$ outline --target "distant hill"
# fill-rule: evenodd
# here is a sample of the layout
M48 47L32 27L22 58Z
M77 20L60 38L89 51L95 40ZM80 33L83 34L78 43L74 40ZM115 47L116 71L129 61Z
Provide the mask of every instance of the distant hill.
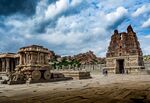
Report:
M77 61L78 61L82 64L104 64L105 62L105 58L101 58L96 56L92 51L89 51L85 53L81 53L73 56L72 58L76 60Z
M57 55L52 51L50 51L49 56L49 60L52 61L56 61L60 62L65 60L68 61L76 61L80 63L81 64L104 64L105 62L105 58L98 57L91 51L89 51L85 53L80 53L76 55L72 56L66 56L62 57L58 55Z
M89 65L100 64L104 64L106 63L105 58L98 57L91 51L89 51L85 53L80 53L76 55L72 56L66 56L62 57L59 55L57 55L53 52L55 51L49 51L49 55L48 56L50 65L51 63L54 68L55 68L59 67L57 68L63 68L65 66L73 68L74 67L80 67L80 65Z

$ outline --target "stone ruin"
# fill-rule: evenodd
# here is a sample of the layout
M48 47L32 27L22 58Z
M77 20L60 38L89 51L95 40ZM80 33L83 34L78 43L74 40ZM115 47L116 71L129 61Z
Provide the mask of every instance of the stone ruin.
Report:
M18 53L8 53L0 54L0 77L4 76L9 79L2 82L5 82L9 84L18 84L28 82L26 83L44 82L61 80L74 79L75 79L73 74L75 74L78 79L90 78L90 74L85 72L79 72L81 71L75 72L71 72L69 71L67 75L65 73L55 72L51 73L51 69L52 69L51 65L49 63L49 58L51 58L51 53L48 49L38 45L33 45L29 46L23 47L19 49ZM1 77L0 79L2 79Z
M48 49L43 47L44 46L32 45L30 46L22 47L18 52L18 53L20 57L19 64L16 68L16 71L20 71L21 72L25 75L26 75L26 79L29 80L31 77L31 80L35 81L39 81L41 79L49 80L51 75L50 72L50 68L47 57L48 57L49 50Z
M133 30L130 24L127 28L127 32L123 32L119 33L118 30L114 30L114 34L111 36L111 40L109 45L108 50L106 54L106 68L109 73L115 73L119 74L126 73L136 73L140 71L142 69L144 69L143 56L142 49L141 51L140 44L137 37L135 32Z
M0 55L0 75L6 75L6 73L13 72L15 71L16 64L17 66L19 63L19 55L14 53L3 53L1 54Z

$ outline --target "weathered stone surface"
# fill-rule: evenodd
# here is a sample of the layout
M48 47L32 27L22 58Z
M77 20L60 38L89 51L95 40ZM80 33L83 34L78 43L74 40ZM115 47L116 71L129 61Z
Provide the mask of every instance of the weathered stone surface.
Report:
M64 74L65 77L71 77L73 79L87 79L91 78L90 72L86 71L58 71L63 74Z
M0 76L1 78L1 74L5 74L8 78L8 83L21 83L26 81L27 83L45 81L49 81L52 79L57 79L55 78L61 79L65 79L64 75L59 74L61 73L55 73L52 78L52 76L50 72L50 69L52 69L52 62L57 60L60 56L55 54L53 51L49 51L48 49L43 47L44 46L34 45L29 45L31 46L26 46L19 49L18 53L14 54L15 53L10 53L0 54ZM66 69L66 65L62 65L62 69ZM67 60L72 59L72 57L68 57ZM70 64L70 68L67 68L68 69L71 69L71 66ZM89 52L90 55L93 52ZM95 54L94 57L95 58L96 58ZM93 56L92 54L91 56ZM79 76L80 78L80 75Z
M118 30L115 30L113 35L111 36L111 40L109 45L108 50L106 54L106 65L109 72L121 73L130 72L137 72L139 68L140 69L144 68L143 57L142 58L143 54L142 51L140 47L140 44L137 38L136 34L133 30L131 26L130 24L127 28L127 33L125 32L119 33Z
M41 75L45 75L44 74L45 71L49 71L50 73L50 68L48 59L48 55L49 51L48 49L43 47L44 46L34 45L30 45L32 46L28 46L20 48L19 52L18 52L20 56L20 60L19 64L16 68L16 71L19 71L23 73L24 74L25 74L27 81L30 77L32 79L30 80L39 81L40 79L44 79L45 78Z
M105 63L105 59L103 58L99 58L91 51L89 51L85 53L81 53L79 54L74 56L73 58L78 61L82 64L90 64L101 63Z
M19 61L19 55L15 53L3 53L1 54L0 55L0 76L2 74L6 74L10 72L13 72L15 69L16 65L18 65Z

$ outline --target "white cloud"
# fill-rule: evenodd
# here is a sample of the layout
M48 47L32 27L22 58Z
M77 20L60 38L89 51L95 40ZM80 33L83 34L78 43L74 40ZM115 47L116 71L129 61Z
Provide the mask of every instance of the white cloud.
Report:
M128 12L127 9L126 9L123 7L118 7L115 12L112 12L106 15L106 19L108 23L109 22L111 24L117 23L115 22L121 19L125 16L126 16Z
M150 34L143 37L146 39L150 39Z
M22 27L24 25L21 21L17 20L14 19L14 20L11 19L12 20L8 19L10 20L7 20L7 25L15 26L17 28Z
M81 52L85 52L89 50L91 50L95 53L100 56L105 56L105 55L109 41L111 37L112 30L116 29L120 24L124 23L122 26L127 25L126 21L124 22L128 16L132 11L129 5L134 5L134 3L132 3L128 4L128 7L124 5L126 3L125 0L118 0L120 1L112 0L101 0L101 2L98 0L58 0L50 4L49 5L48 0L40 0L37 5L36 8L36 14L31 17L25 17L25 19L21 19L13 18L9 17L5 19L4 26L10 27L12 27L4 30L0 27L0 33L4 35L7 30L7 36L4 36L4 37L3 42L6 44L1 44L1 40L0 43L3 48L4 51L5 47L15 41L19 41L20 39L20 45L27 45L31 43L39 44L47 47L50 49L54 50L56 53L70 55L76 54ZM40 27L44 27L44 31L40 32L39 32L36 28L42 29ZM5 43L4 40L8 40L8 38L12 38L9 43ZM86 4L87 7L83 9L83 8ZM45 25L44 23L49 23ZM133 11L136 8L134 7ZM144 38L148 38L150 37L146 37ZM142 47L145 47L145 43L144 46ZM86 2L87 4L84 3Z
M127 9L126 9L122 7L118 7L116 10L107 14L102 11L95 10L91 8L89 8L83 11L79 14L69 16L65 17L66 16L59 17L59 19L57 20L55 28L47 28L45 33L41 35L36 36L37 39L48 42L50 44L59 46L60 45L64 45L64 48L61 50L65 51L63 49L70 51L70 53L84 52L90 50L94 51L97 55L101 55L105 54L107 47L108 42L106 42L106 38L110 35L110 31L106 29L108 28L107 27L111 25L115 25L116 22L119 21L126 16L128 12ZM89 16L89 11L93 11L94 12L90 15ZM74 51L74 52L72 51L73 49ZM103 44L106 43L105 45ZM86 20L85 18L86 16ZM103 22L103 26L102 24Z
M139 39L144 56L145 55L146 55L150 54L150 46L149 45L150 35L141 35L140 34Z
M68 10L76 7L84 1L85 0L73 0L69 2L69 0L58 0L58 2L57 0L55 4L52 4L48 5L47 9L44 11L45 15L44 14L45 20L47 20L52 19L58 15ZM38 9L41 8L45 8L46 4L43 4L45 3L41 2ZM46 0L45 2L46 3Z
M150 18L142 24L143 29L144 28L146 28L150 27Z
M67 9L69 5L69 4L68 0L60 0L55 3L57 4L52 4L48 6L48 8L45 13L45 17L48 19L50 19L56 16L66 10L67 10Z
M71 4L69 4L73 7L75 7L84 1L85 0L72 0Z
M150 12L150 4L146 4L136 10L132 15L132 17L138 17L138 16L147 12Z
M111 9L115 9L120 6L123 6L124 2L126 2L126 0L100 0L99 5L98 3L99 7L101 7L105 10ZM130 2L129 0L128 2ZM107 6L106 7L106 5L107 5Z

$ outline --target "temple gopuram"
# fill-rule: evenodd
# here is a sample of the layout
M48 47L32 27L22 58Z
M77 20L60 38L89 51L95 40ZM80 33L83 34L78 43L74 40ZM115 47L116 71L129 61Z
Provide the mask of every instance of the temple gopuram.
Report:
M138 70L144 69L143 56L142 49L141 51L140 44L137 37L135 32L134 32L132 27L130 24L127 28L127 32L123 32L119 33L118 30L114 30L114 34L111 36L111 40L109 45L108 50L106 54L106 67L105 69L110 73L122 74L127 73L136 73L140 71Z

